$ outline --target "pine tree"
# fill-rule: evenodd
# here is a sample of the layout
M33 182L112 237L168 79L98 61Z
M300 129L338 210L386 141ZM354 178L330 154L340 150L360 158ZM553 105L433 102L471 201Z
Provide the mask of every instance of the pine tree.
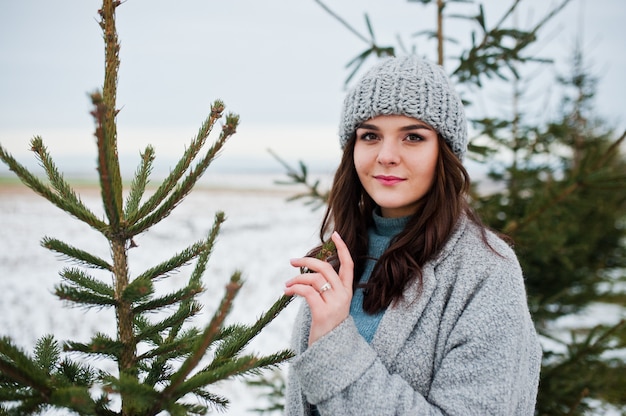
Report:
M626 321L622 318L626 301L626 191L626 158L621 151L626 133L617 136L592 112L596 81L585 66L582 52L576 48L569 76L560 78L560 83L567 92L562 104L560 119L541 124L515 109L509 118L483 118L473 122L482 146L470 142L469 157L488 165L492 191L489 195L475 190L472 203L489 226L512 237L525 274L530 307L544 346L544 355L536 411L537 415L580 415L609 406L626 413ZM444 64L445 32L443 28L446 17L468 19L475 25L469 48L460 52L451 76L457 84L480 88L491 78L505 79L514 84L520 79L519 66L531 62L549 62L543 58L525 54L529 46L537 41L539 29L568 4L569 0L561 2L528 31L504 25L521 2L514 1L495 26L487 27L484 8L480 5L475 15L444 15L444 10L461 1L419 0L420 4L436 6L436 29L418 33L436 41L438 62ZM369 16L365 16L369 36L362 35L320 1L315 0L330 14L368 44L367 49L349 62L348 84L368 58L396 55L396 47L377 45ZM294 197L309 199L310 203L325 201L328 192L318 190L316 182L311 183L306 166L301 163L298 171L276 156L279 162L287 167L291 183L303 184L307 190ZM611 307L618 318L603 317L596 322L581 319L591 308ZM518 89L513 96L514 103L524 98ZM563 322L568 319L577 323L566 326ZM464 97L471 111L471 97Z
M502 186L500 191L478 198L476 204L486 222L513 237L525 275L531 309L538 331L544 337L544 355L537 409L538 415L582 415L589 411L594 403L590 399L610 404L623 409L626 404L626 360L619 355L626 347L626 320L602 317L601 321L589 323L582 319L591 309L615 305L618 309L626 303L625 283L626 257L624 221L626 209L626 159L619 149L626 138L626 132L617 138L600 120L593 120L594 80L585 67L581 50L575 50L570 76L561 78L562 84L573 91L563 101L561 118L544 126L524 125L521 118L513 136L510 123L500 123L501 128L492 131L499 142L511 155L514 162L506 166L492 167L490 177ZM566 326L558 322L568 318L579 321Z
M119 50L115 18L120 1L104 0L99 13L105 48L105 76L103 89L91 94L98 154L97 168L105 219L99 218L80 198L58 169L40 137L31 140L31 147L48 177L44 181L28 170L0 146L0 158L27 186L70 215L99 232L109 244L112 259L102 258L65 242L47 237L41 242L44 247L67 258L73 265L60 271L61 283L55 286L56 295L71 305L112 311L116 314L117 334L95 333L88 343L58 340L52 335L41 336L32 355L16 345L9 336L0 337L0 413L10 415L37 414L49 408L67 409L82 415L155 415L164 411L172 415L206 414L211 408L225 409L229 400L210 391L209 387L216 382L240 375L258 374L262 369L274 367L292 355L286 350L265 356L248 353L243 349L291 300L282 296L252 325L235 324L224 325L242 283L240 272L235 272L225 286L225 292L209 323L203 327L193 327L190 322L202 307L196 299L203 290L202 278L225 216L223 212L216 213L213 225L205 237L140 274L131 277L129 270L129 250L137 246L133 238L146 231L169 215L189 193L230 137L237 131L238 115L224 113L224 104L218 100L212 105L210 113L170 174L150 193L147 189L156 151L150 146L145 148L125 199L117 151L116 102ZM186 285L165 295L158 290L158 283L185 265L194 264ZM115 362L118 371L108 372L87 364L90 358ZM210 146L207 139L219 121L224 124L216 139ZM110 276L111 283L93 275L99 270Z

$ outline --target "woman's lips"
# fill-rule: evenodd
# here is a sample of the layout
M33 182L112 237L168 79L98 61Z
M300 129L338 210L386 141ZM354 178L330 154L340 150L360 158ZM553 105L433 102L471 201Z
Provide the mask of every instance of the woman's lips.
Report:
M390 176L378 175L373 177L383 185L388 186L394 185L405 180L405 179L393 176Z

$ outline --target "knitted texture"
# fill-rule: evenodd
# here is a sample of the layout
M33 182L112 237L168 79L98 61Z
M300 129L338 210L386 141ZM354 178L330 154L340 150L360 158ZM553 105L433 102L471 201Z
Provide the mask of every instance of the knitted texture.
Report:
M406 56L387 59L368 71L348 93L344 101L339 130L340 144L343 149L360 123L380 115L403 115L415 118L427 123L441 135L459 159L462 160L467 149L468 138L467 133L467 123L462 102L444 71L440 66L414 56Z

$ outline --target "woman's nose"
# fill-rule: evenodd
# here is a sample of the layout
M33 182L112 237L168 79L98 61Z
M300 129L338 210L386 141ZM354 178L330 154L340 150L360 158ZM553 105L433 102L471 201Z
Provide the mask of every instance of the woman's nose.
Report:
M377 163L384 165L395 165L399 163L400 159L400 146L392 140L382 140L379 150L377 158Z

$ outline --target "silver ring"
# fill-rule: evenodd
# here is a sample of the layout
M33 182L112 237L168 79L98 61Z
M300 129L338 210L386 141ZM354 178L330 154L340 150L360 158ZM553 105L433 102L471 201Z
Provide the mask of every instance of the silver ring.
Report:
M330 290L332 287L329 282L326 282L320 287L319 292L321 294L325 292L326 291Z

